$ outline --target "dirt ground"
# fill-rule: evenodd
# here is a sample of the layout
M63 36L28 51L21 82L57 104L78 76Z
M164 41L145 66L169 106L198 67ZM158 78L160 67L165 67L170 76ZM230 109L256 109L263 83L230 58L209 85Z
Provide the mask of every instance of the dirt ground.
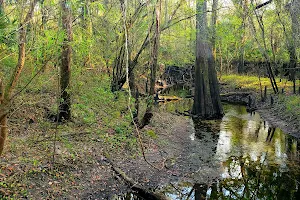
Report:
M220 166L212 159L216 146L215 139L210 132L203 133L201 141L193 140L195 132L191 119L182 116L178 116L168 113L159 112L154 114L151 124L145 128L155 131L158 138L145 142L146 154L145 154L147 161L152 164L150 166L141 155L134 159L130 159L119 155L115 155L111 157L111 161L138 184L147 189L151 188L156 190L170 183L180 181L185 182L195 182L195 180L205 183L209 183L219 176L219 170ZM82 195L81 198L94 199L110 199L120 192L126 195L126 185L122 179L118 179L112 181L116 174L109 169L111 177L107 177L110 182L117 189L114 191L107 187L103 191L99 190L91 190ZM107 163L103 161L102 165L107 167Z
M300 122L296 119L292 117L282 114L276 107L268 105L260 105L257 110L262 118L270 123L272 126L280 128L283 131L295 137L300 138Z
M111 151L105 148L106 144L96 133L82 132L81 127L75 127L79 134L69 134L67 129L60 137L66 141L73 140L80 151L73 155L57 143L57 151L56 166L51 165L52 156L43 152L53 152L42 138L47 138L55 133L54 127L40 138L38 134L29 139L28 132L34 130L35 124L28 125L24 120L21 130L18 126L13 130L15 135L29 141L28 151L15 153L13 158L9 155L1 158L0 185L0 194L18 199L117 199L131 191L123 180L117 175L107 161L108 159L137 183L145 188L159 189L167 184L177 182L202 182L208 184L212 183L220 174L221 166L212 158L215 153L218 135L214 135L217 131L205 127L198 137L201 140L192 140L195 135L194 124L190 118L159 110L154 113L151 123L141 133L143 137L143 144L147 161L156 167L148 164L140 153L133 152L129 150ZM300 136L298 121L289 121L284 117L280 119L275 108L265 104L259 106L258 111L262 117L273 125L292 135ZM153 137L144 137L145 133L149 131L153 132ZM33 141L39 141L39 149L35 149ZM217 120L211 128L214 129L219 125ZM43 159L44 163L36 162ZM21 115L20 119L25 119ZM31 159L33 154L35 158ZM18 144L10 144L17 146Z

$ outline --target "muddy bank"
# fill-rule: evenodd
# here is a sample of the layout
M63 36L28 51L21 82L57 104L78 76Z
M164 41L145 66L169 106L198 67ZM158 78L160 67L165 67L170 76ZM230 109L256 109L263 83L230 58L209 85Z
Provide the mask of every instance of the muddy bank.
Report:
M257 190L257 186L244 184L264 180L266 190L272 189L275 177L276 185L280 185L280 188L297 188L297 185L286 185L298 179L297 170L291 171L288 169L295 169L294 165L290 167L288 159L298 159L298 141L277 128L273 128L272 124L261 119L259 114L255 113L247 113L245 106L225 104L224 109L226 113L222 121L203 121L194 123L188 118L181 116L174 115L169 112L157 111L150 125L146 127L145 131L150 130L155 132L157 138L143 142L147 147L147 151L146 156L147 160L157 167L162 167L159 171L146 163L141 156L129 161L125 158L119 157L114 158L114 162L130 177L145 188L160 191L166 195L170 195L171 199L176 199L177 193L187 196L193 193L195 196L198 191L196 186L201 185L205 195L209 194L205 191L210 191L214 190L215 195L227 195L226 193L230 191L245 187L252 188L251 192L257 196L264 195L272 195L261 190ZM280 189L277 195L281 195L282 190L293 196L293 189ZM256 174L244 174L240 169L248 170L255 170ZM273 173L278 173L283 166L286 173L273 177ZM283 181L288 177L294 180L289 182ZM217 191L216 187L222 187L224 190ZM177 102L174 109L181 107ZM163 109L171 109L169 106ZM211 196L210 199L217 199ZM259 171L257 167L262 167ZM223 193L219 191L228 191ZM297 195L300 193L296 190ZM244 176L242 180L240 176Z
M161 188L168 185L173 182L183 181L186 182L198 182L209 183L214 181L219 176L220 165L213 158L216 148L217 140L216 142L217 134L206 129L201 136L201 142L205 141L206 145L200 144L199 140L195 140L195 131L191 119L182 116L178 116L165 112L156 112L150 125L145 127L145 131L153 131L156 136L152 140L151 138L144 142L146 150L146 160L156 167L155 168L146 163L144 159L141 155L133 159L123 155L114 155L110 158L113 163L137 183L147 189L151 188L157 191ZM85 198L95 199L100 197L107 198L112 198L117 192L111 191L111 193L97 190L93 193L88 193L83 196ZM110 183L118 188L117 190L125 195L129 190L124 189L125 184L124 180L117 178L115 182ZM113 178L117 175L112 173Z
M295 137L300 138L300 122L297 118L284 113L276 107L265 104L260 104L257 110L257 111L264 120L269 122L272 126L280 128L280 129L289 134Z

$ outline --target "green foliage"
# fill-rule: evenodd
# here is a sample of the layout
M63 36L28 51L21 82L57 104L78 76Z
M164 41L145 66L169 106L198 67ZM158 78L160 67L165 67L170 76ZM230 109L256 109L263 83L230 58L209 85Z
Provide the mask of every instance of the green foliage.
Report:
M291 114L293 116L298 116L299 120L300 118L300 100L299 95L295 95L287 96L285 95L280 97L280 101L284 106L285 104L285 106L287 113Z
M229 75L224 75L221 77L221 81L224 82L230 86L230 88L234 89L241 88L239 89L254 90L259 91L260 89L260 82L258 77L256 76L245 76L233 74ZM276 81L279 88L286 88L286 90L289 90L292 85L292 82L288 81L287 82L284 78L280 83L280 79L278 78L277 77ZM272 87L269 78L263 77L261 79L261 83L263 90L266 85L269 90L272 90Z
M158 137L156 133L154 132L156 131L151 130L147 130L146 133L149 137L153 139L157 139Z

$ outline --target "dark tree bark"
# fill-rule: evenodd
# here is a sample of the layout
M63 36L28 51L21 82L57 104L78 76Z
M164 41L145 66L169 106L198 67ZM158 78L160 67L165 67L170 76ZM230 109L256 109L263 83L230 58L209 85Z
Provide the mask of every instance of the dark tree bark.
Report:
M125 83L126 81L125 57L125 34L124 32L120 39L119 44L119 48L117 51L116 57L114 61L113 68L113 77L111 85L111 90L114 92L120 90ZM129 76L137 64L138 59L142 52L147 46L149 42L147 39L148 39L149 34L147 34L146 38L137 54L135 56L133 60L131 60L131 55L129 55L129 64L128 68L129 72ZM140 5L136 8L134 13L128 21L127 28L128 30L128 27L132 27L135 22L140 15L145 5L144 3L142 4L138 4ZM121 5L124 3L123 0L120 0ZM129 53L131 52L130 47L128 47Z
M195 93L193 110L193 114L194 114L202 118L212 119L213 118L219 118L223 116L223 111L221 103L220 96L219 86L216 73L215 66L214 58L212 53L211 44L208 43L207 24L207 18L206 14L207 10L207 4L206 0L204 1L197 1L197 14L196 18L197 22L197 37L196 52L195 75Z
M195 200L204 200L206 199L207 187L208 186L204 186L206 185L196 183L194 186L195 194Z
M72 49L70 43L72 40L72 23L71 8L69 4L68 5L68 0L61 0L62 16L62 25L63 29L65 32L65 36L62 47L61 60L60 79L61 95L61 99L59 107L59 121L64 120L70 120L71 116L71 97L69 91L68 91L70 87L71 65L71 57Z

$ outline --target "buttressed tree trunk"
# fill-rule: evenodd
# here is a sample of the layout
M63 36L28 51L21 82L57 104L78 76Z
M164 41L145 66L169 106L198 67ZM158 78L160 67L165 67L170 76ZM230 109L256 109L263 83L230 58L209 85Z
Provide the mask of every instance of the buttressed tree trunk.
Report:
M207 0L201 1L197 1L197 13L196 17L197 29L196 54L195 73L195 93L193 109L193 114L194 114L202 118L210 119L215 118L219 118L223 116L223 111L220 98L220 94L216 71L215 68L215 64L213 55L211 45L208 38L207 17L206 13L207 11Z
M67 0L61 0L62 16L62 26L65 33L65 36L62 47L61 60L60 78L61 94L61 99L59 109L59 120L69 120L71 117L71 97L69 91L70 86L71 66L71 56L72 50L70 42L72 42L72 24L71 5L69 1Z
M17 82L24 67L25 62L26 50L26 40L27 26L31 19L34 11L35 5L37 4L38 0L34 0L30 3L30 7L28 12L23 22L20 23L19 28L19 51L18 62L15 68L15 70L11 78L5 89L4 90L4 85L2 81L0 81L1 88L0 93L1 93L0 98L0 152L0 156L3 152L4 146L6 138L8 134L7 119L9 111L9 107L12 96L12 94L16 86Z

